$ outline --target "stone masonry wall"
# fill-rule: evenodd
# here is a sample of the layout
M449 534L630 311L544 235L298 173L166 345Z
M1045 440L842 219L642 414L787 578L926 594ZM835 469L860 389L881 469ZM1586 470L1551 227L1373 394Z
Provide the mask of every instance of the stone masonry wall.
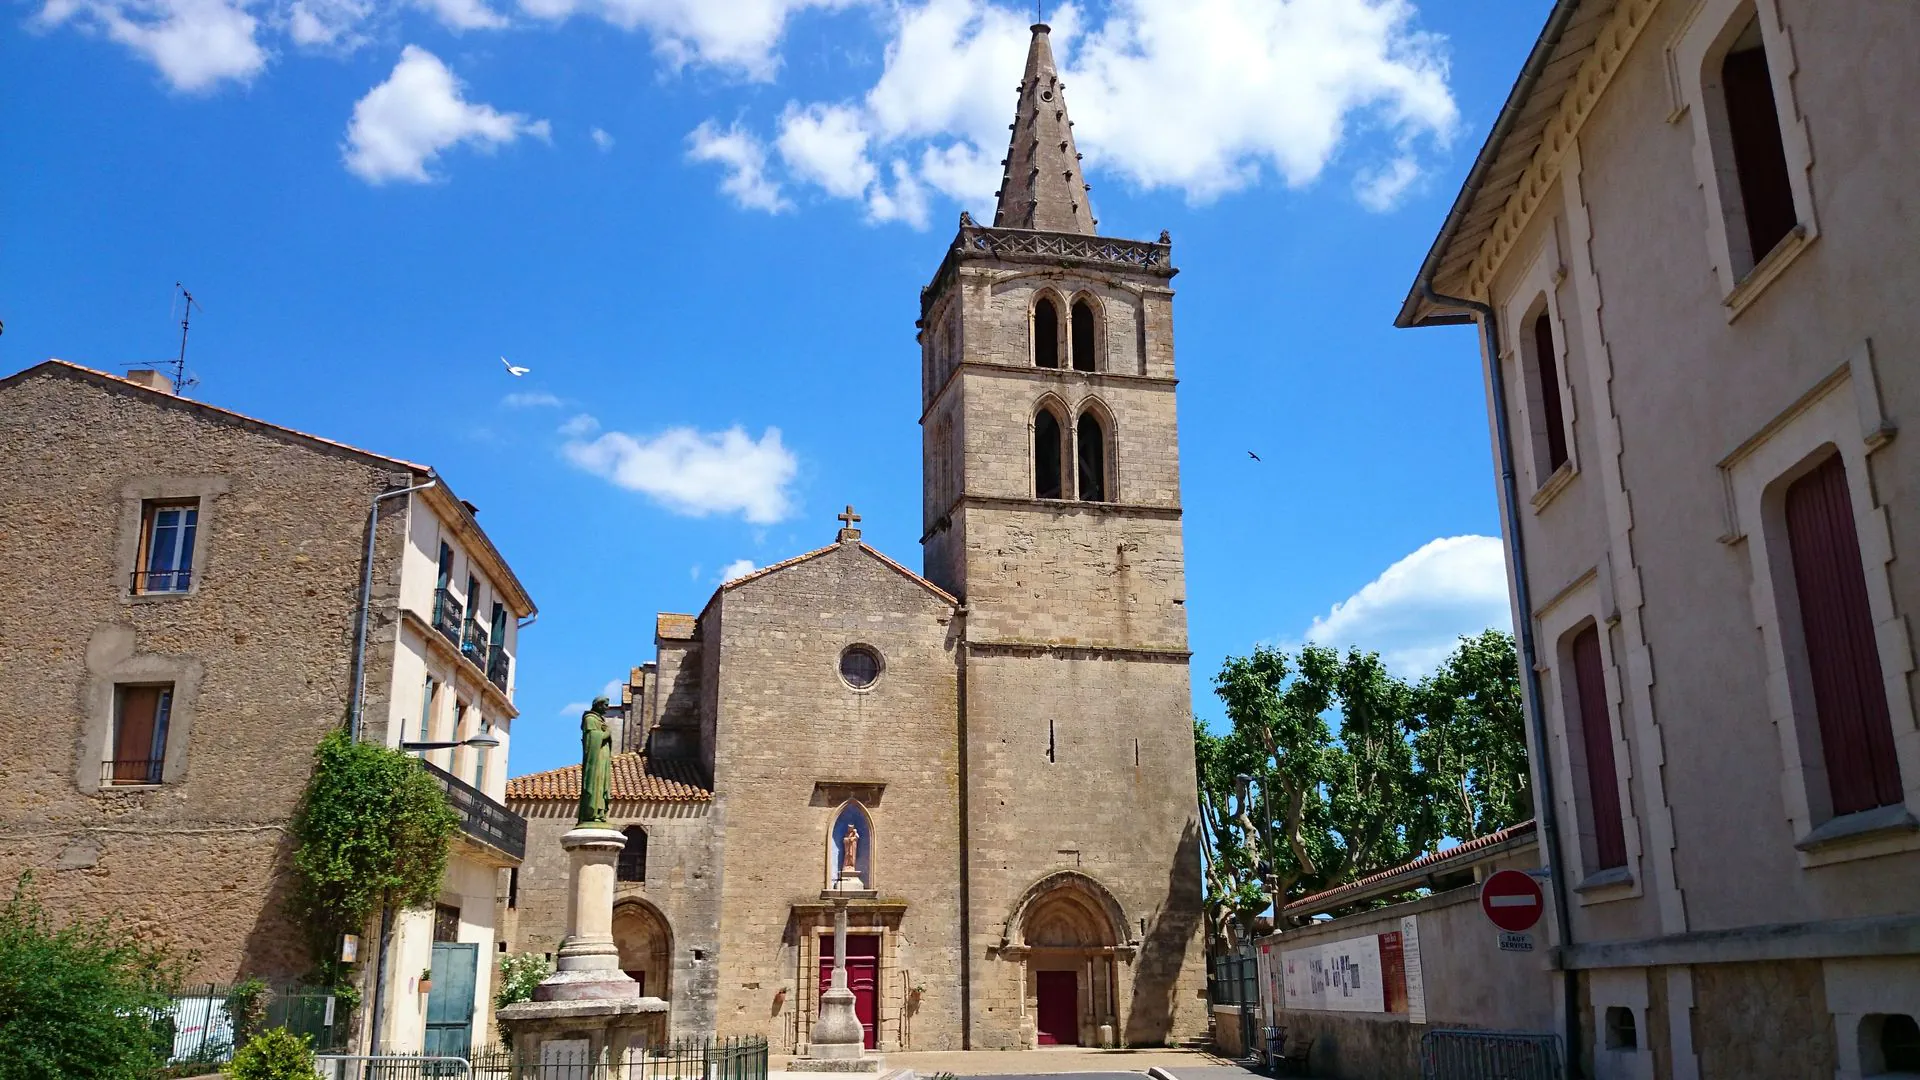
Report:
M814 995L816 944L818 917L807 913L825 886L828 832L847 783L866 787L874 829L868 838L873 881L882 903L905 904L885 947L879 992L882 1046L910 1040L912 1049L958 1049L961 1045L956 636L950 605L853 543L728 590L710 607L701 627L710 645L719 639L716 802L726 824L718 1012L720 1035L771 1033L777 1047L790 1046L798 1009ZM881 653L885 670L870 690L854 691L837 673L843 648L863 642ZM909 1006L905 983L907 973L924 992Z
M282 914L289 848L285 827L310 771L309 749L344 716L367 500L386 476L372 461L310 446L246 421L215 416L136 389L93 384L78 376L42 374L0 389L0 569L0 641L11 675L0 687L0 882L33 870L37 890L60 917L120 911L134 928L190 951L192 979L299 975L308 968L304 939ZM194 562L198 590L186 596L129 598L126 557L140 514L128 491L172 491L183 478L216 491L203 500ZM167 782L159 787L95 790L110 736L113 682L124 677L176 683ZM384 715L392 632L369 647L368 715ZM398 567L404 514L384 519L378 543L379 565ZM379 573L375 596L391 597L398 581Z

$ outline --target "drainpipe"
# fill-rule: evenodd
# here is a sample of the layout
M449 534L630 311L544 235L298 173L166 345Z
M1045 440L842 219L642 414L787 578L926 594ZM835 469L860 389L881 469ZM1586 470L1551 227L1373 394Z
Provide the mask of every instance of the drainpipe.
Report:
M1498 320L1493 308L1480 302L1438 294L1433 288L1430 274L1423 273L1419 287L1429 303L1474 313L1481 330L1489 368L1503 508L1506 518L1505 540L1514 568L1515 601L1519 610L1516 625L1525 692L1525 708L1535 747L1545 756L1549 742L1543 711L1528 573L1518 507L1518 493L1506 399L1506 387L1500 357ZM1562 858L1551 767L1543 760L1537 762L1535 813L1549 862L1549 892L1563 952L1572 944L1565 863ZM1577 972L1562 967L1568 1075L1578 1075L1580 1024Z
M365 674L364 663L379 509L381 501L408 495L437 486L438 478L429 478L425 483L378 494L370 501L358 608L355 625L350 681L351 689L349 720L350 741L357 743L360 738Z

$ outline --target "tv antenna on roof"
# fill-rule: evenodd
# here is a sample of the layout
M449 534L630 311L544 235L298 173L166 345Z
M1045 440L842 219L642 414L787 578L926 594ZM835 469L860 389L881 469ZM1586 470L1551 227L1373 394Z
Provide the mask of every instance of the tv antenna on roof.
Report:
M181 327L182 331L180 349L177 359L168 365L176 393L180 393L197 383L197 379L192 379L186 374L185 359L190 322L191 311L198 305L192 293L180 282L176 282L175 287L183 299Z

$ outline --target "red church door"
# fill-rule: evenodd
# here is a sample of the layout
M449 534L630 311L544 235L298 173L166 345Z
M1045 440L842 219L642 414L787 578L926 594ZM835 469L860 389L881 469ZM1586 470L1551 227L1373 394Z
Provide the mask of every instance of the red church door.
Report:
M877 1050L877 1027L878 975L880 944L880 935L861 935L849 934L846 939L848 987L854 993L856 1014L862 1026L865 1048ZM822 941L824 954L820 962L819 990L824 993L831 985L833 962L831 938Z
M1079 1040L1077 998L1077 973L1073 971L1041 971L1036 973L1037 1016L1036 1020L1037 1040L1040 1045L1077 1045Z

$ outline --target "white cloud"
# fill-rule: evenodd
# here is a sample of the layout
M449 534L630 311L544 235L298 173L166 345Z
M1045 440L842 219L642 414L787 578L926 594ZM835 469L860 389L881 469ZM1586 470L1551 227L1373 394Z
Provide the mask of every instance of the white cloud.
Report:
M615 144L615 140L613 136L599 127L593 127L590 133L591 137L598 148L603 152L610 151Z
M558 407L563 404L562 399L548 392L534 391L509 393L502 398L501 405L511 408L529 408Z
M697 63L724 68L758 81L772 80L780 64L774 52L792 15L810 9L833 9L847 6L856 0L570 0L519 0L521 9L534 17L557 20L579 15L599 18L625 30L647 30L661 59L674 69Z
M372 0L294 0L288 8L287 30L296 45L309 48L351 51L368 41L361 25L375 12Z
M590 434L598 430L600 425L595 417L584 413L573 416L560 426L558 433L570 439L576 439Z
M925 190L905 161L896 159L890 164L894 182L890 188L876 183L868 193L868 217L875 222L901 221L920 231L928 226L928 208Z
M1447 146L1458 124L1442 38L1417 28L1412 0L1113 0L1097 24L1076 4L1051 13L1052 40L1076 126L1076 141L1092 169L1144 189L1174 189L1201 203L1273 177L1294 188L1317 181L1336 160L1353 162L1355 199L1370 210L1390 210L1423 174L1422 155ZM989 208L1029 38L1025 13L980 0L909 0L893 9L883 71L865 95L839 102L789 103L778 123L780 156L793 178L833 196L864 201L870 220L921 223L926 213L908 210L922 184L982 213ZM911 188L898 173L886 189L872 163L882 158L910 162Z
M415 0L419 6L435 14L445 26L456 31L503 28L508 25L507 19L492 9L482 0Z
M736 124L722 131L709 119L689 134L688 160L723 165L727 171L720 188L741 207L775 213L790 209L791 205L781 194L779 184L766 176L766 153L764 145L753 135Z
M608 681L597 696L606 699L612 704L619 704L623 681L617 678ZM591 701L568 702L560 708L558 715L577 719L583 713L591 707Z
M724 583L746 575L757 569L753 561L749 559L741 558L727 564L720 572L720 581Z
M803 109L790 105L782 117L775 145L788 168L800 179L818 185L829 194L844 198L859 198L877 177L877 170L867 156L868 133L862 128L860 114L850 107L815 105Z
M1455 648L1459 636L1476 634L1490 626L1510 630L1512 625L1503 544L1495 537L1468 535L1433 540L1399 561L1347 599L1334 605L1327 615L1315 618L1304 639L1341 649L1351 646L1378 652L1391 669L1408 677L1429 673Z
M441 152L464 142L488 151L526 136L548 139L551 128L546 120L531 120L522 114L500 112L489 106L467 102L462 95L463 85L437 57L418 46L407 45L388 79L374 87L356 103L342 152L348 170L376 185L395 180L424 183L432 179L427 167Z
M173 89L190 93L208 91L227 80L245 83L265 69L270 55L256 38L261 22L247 10L246 0L47 0L36 18L42 26L54 26L70 20L101 31L154 65Z
M1355 194L1363 206L1377 213L1385 213L1397 207L1404 196L1422 175L1418 162L1408 157L1400 157L1383 167L1364 169L1355 179Z
M562 454L574 465L629 490L641 492L672 511L694 517L738 513L751 523L768 524L785 519L792 505L788 489L797 472L797 458L783 446L778 428L768 428L757 441L737 426L720 433L703 433L687 427L671 428L656 435L639 437L612 430L590 440L574 436L563 445Z

